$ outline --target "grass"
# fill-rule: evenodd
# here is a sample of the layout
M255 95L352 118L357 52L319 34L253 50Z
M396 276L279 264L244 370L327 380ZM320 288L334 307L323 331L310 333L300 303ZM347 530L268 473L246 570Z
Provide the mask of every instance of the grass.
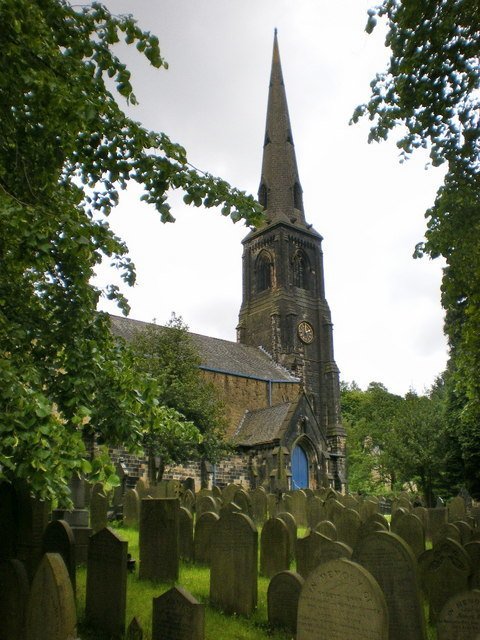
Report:
M200 602L205 603L205 640L290 640L292 636L280 630L271 629L267 622L267 592L269 580L260 576L258 580L258 603L256 611L250 618L235 615L227 616L209 605L210 569L206 567L181 562L178 584L191 593ZM152 582L138 579L138 567L136 573L127 576L127 610L126 617L127 627L134 615L139 620L144 632L144 640L151 640L152 598L157 597L170 588L172 584ZM88 629L84 623L86 579L86 567L80 567L77 571L77 608L79 623L79 634L82 640L106 640L103 636ZM132 529L120 528L114 530L121 538L128 541L128 551L138 562L138 532Z

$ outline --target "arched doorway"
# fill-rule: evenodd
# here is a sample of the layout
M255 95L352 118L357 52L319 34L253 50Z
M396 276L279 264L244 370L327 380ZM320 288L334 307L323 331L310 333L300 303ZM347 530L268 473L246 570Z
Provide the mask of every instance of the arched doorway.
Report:
M309 464L307 455L303 447L297 444L293 449L291 457L292 483L292 489L309 488Z

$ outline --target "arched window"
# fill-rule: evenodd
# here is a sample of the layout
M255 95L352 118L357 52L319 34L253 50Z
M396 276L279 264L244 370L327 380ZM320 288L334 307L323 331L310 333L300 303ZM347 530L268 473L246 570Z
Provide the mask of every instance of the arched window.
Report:
M309 267L308 260L305 254L301 251L297 251L294 256L292 262L292 281L294 286L304 289L308 289L308 277Z
M273 275L273 261L271 255L266 251L261 251L257 259L255 271L256 277L256 291L259 292L266 290L272 287Z
M267 207L267 189L266 184L262 182L260 185L258 192L258 200L261 205L266 209Z

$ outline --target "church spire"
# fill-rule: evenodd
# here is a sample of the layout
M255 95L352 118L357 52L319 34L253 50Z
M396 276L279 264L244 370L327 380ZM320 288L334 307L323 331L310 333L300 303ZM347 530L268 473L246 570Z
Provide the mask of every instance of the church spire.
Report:
M258 195L259 201L264 207L267 218L270 222L278 222L282 221L305 226L305 218L303 209L302 190L299 178L282 72L278 43L277 32L275 28L271 73L268 100L266 126L261 179Z

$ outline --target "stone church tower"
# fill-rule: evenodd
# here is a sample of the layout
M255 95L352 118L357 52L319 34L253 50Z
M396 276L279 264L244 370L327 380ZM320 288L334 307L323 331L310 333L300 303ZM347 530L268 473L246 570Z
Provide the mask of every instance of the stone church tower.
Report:
M322 244L322 237L306 220L279 54L277 35L275 31L264 144L262 170L258 198L265 210L266 224L250 233L243 241L243 299L240 311L237 338L240 343L263 348L279 363L299 377L321 432L326 437L330 459L330 477L334 478L335 489L345 485L345 431L341 423L339 381L339 372L334 357L331 314L325 295Z

